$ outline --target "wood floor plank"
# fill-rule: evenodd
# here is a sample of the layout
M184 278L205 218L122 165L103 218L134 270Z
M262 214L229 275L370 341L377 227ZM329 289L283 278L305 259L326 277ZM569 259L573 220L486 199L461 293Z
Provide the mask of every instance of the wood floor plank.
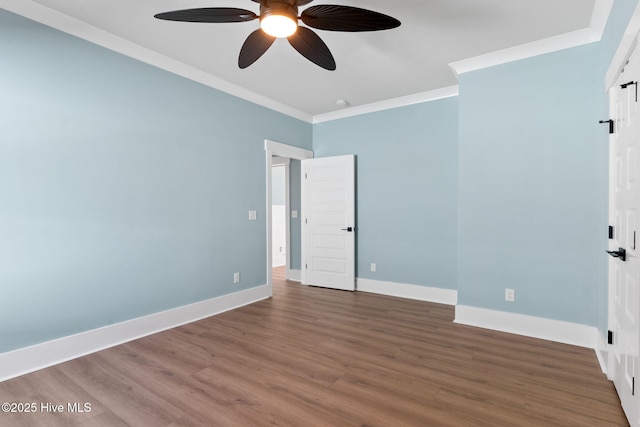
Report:
M283 268L274 269L273 298L140 339L34 373L0 383L0 402L90 402L91 413L54 413L14 414L0 413L0 426L147 426L170 427L215 426L559 426L628 426L613 386L600 371L593 350L461 325L453 323L454 309L450 306L359 292L348 292L305 286L285 280Z
M258 382L252 372L247 370L240 372L228 366L218 366L213 368L207 368L194 376L201 382L208 385L211 390L221 391L226 395L231 397L235 418L229 425L250 425L254 426L267 425L309 425L310 414L307 408L300 406L286 396L276 392L271 385L270 380L266 382L260 381ZM333 414L327 412L322 414L323 424L333 419ZM301 377L299 381L305 384L312 384ZM319 389L326 390L326 386L314 385Z
M129 372L121 366L116 365L116 359L114 355L118 351L117 347L59 365L62 372L86 390L91 390L91 394L102 404L107 407L122 420L131 425L167 425L182 414L171 402L169 398L159 396L148 384L136 382Z
M105 411L105 407L99 403L95 397L82 388L74 381L65 376L56 366L26 376L1 383L0 392L0 402L27 403L36 404L36 412L0 414L0 425L31 426L50 426L67 425L73 422L84 421L99 415ZM73 410L77 402L84 412L69 413L68 403L72 405ZM63 405L63 412L53 412L59 405ZM90 403L89 411L84 411L84 403ZM2 424L3 419L8 419L8 424Z

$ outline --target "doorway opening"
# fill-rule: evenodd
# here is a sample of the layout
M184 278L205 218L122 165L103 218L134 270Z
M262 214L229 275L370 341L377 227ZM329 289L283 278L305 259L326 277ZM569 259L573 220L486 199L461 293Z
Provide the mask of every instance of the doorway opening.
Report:
M274 242L274 216L273 211L274 199L277 203L280 196L274 194L274 167L284 167L284 208L277 208L284 210L285 230L284 245L286 249L284 270L286 279L300 282L300 263L301 255L300 219L302 218L300 192L300 160L313 158L312 151L284 144L269 140L265 140L266 169L266 188L267 196L266 217L267 239L267 258L266 262L267 284L269 286L271 295L273 294L274 255L278 254L280 246L276 248ZM278 267L278 273L282 272L283 266Z
M285 267L290 267L290 254L289 250L290 232L289 216L286 214L289 210L290 195L289 182L289 165L290 159L279 157L273 157L272 176L272 203L271 208L272 240L272 268Z

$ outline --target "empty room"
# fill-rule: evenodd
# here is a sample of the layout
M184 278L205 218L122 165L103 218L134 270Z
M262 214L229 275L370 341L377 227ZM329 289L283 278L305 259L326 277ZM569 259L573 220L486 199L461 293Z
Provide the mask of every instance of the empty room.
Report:
M438 0L393 2L378 0L212 0L206 1L0 0L0 426L17 426L637 426L640 421L640 258L635 246L640 208L640 101L639 0Z

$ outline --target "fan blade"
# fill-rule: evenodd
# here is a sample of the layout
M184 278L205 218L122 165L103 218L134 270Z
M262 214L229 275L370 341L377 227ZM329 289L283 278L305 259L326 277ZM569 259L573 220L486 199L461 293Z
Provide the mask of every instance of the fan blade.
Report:
M289 43L301 54L309 60L322 68L332 71L336 69L335 61L330 51L326 45L315 32L305 27L298 27L297 32L287 38Z
M400 21L389 16L376 12L364 9L348 6L326 5L318 5L306 9L302 12L301 17L302 21L308 26L322 30L352 32L373 31L383 30L395 28L401 25Z
M154 17L158 19L173 21L189 22L212 23L245 22L253 20L259 17L253 12L248 10L235 8L227 8L222 7L218 8L202 8L179 10L156 14Z
M270 36L265 33L261 29L257 29L248 36L243 45L240 52L238 62L239 67L242 69L246 68L251 65L264 54L275 41L275 37Z

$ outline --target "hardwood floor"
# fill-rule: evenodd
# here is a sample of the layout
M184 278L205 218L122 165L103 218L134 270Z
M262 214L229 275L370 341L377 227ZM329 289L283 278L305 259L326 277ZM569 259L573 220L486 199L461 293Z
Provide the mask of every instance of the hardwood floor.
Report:
M627 425L613 386L601 372L593 350L453 324L454 307L377 295L315 288L285 281L282 268L274 273L274 298L141 339L18 378L0 383L0 402L37 403L37 413L0 413L0 426L273 426L574 426ZM68 412L68 403L90 404L90 412ZM64 412L44 412L47 403L63 406Z

